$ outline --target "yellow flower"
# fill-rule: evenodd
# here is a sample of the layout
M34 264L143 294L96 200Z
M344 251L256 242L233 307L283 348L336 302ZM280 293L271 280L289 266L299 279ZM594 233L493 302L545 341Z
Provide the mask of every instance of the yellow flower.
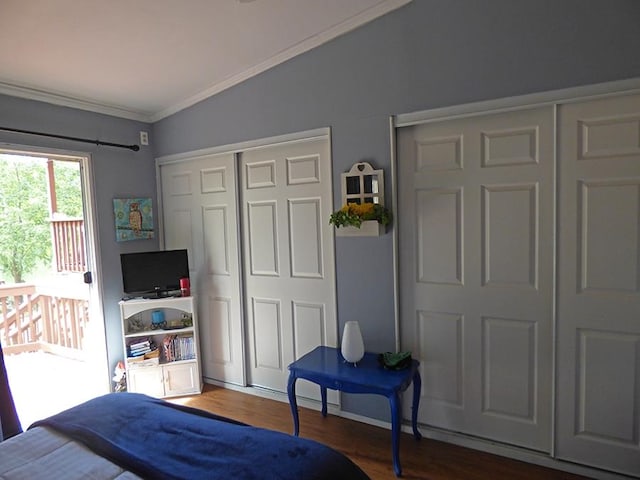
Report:
M368 220L375 220L384 225L388 224L391 219L391 214L382 205L371 203L356 204L358 203L348 203L342 206L340 210L330 215L330 222L338 227L343 226L355 226L359 228L362 222Z

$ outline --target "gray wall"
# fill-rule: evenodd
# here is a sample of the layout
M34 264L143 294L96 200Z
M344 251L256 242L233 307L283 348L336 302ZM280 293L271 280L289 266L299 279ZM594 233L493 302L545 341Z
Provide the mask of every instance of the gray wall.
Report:
M156 195L155 165L150 147L142 147L139 152L109 147L99 147L95 145L28 135L0 132L0 147L6 144L30 146L91 154L94 178L93 184L98 228L98 239L103 279L103 301L110 371L105 373L111 376L116 362L122 359L122 350L120 318L118 303L122 296L122 287L119 254L132 251L153 250L158 248L157 234L154 240L133 241L119 243L115 241L113 198L126 197L152 197L154 201L154 211L158 211L155 202ZM0 95L0 126L126 144L137 144L140 130L150 130L150 125L74 109L55 106L44 103Z
M393 114L640 76L640 2L633 0L418 0L361 28L159 122L154 125L155 154L165 155L322 127L331 126L335 206L340 204L340 174L357 161L367 160L384 169L390 181L389 116ZM367 349L375 351L394 350L392 259L392 236L388 234L380 238L336 238L336 265L340 330L346 320L359 319ZM386 400L345 395L343 406L348 411L388 419Z
M150 196L156 198L154 157L323 127L331 126L335 206L340 204L339 176L355 162L365 160L385 169L390 185L389 115L469 102L640 76L640 2L634 0L416 0L403 8L155 124L151 136L153 153L145 147L138 153L116 149L0 132L0 142L91 152L93 158L104 291L104 302L111 367L121 356L118 304L122 292L118 253L158 248L157 240L116 243L113 228L112 198L122 196ZM378 238L336 238L339 321L360 320L367 349L381 351L394 349L392 258L391 234ZM126 143L137 143L138 130L151 128L147 124L0 95L0 125ZM388 420L388 406L384 399L366 396L346 396L343 405L346 410Z

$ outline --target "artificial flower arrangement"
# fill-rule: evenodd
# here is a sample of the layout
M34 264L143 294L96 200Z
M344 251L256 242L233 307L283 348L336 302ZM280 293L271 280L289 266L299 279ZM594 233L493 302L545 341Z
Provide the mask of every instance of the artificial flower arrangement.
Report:
M391 214L386 208L379 204L371 203L355 204L357 203L348 203L339 210L330 215L329 223L334 224L337 228L341 227L350 226L360 228L363 221L374 220L383 225L389 224L391 220Z

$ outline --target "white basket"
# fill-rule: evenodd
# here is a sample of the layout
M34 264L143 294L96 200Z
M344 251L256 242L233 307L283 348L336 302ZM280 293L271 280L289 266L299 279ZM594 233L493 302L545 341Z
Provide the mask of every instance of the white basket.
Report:
M146 358L142 355L138 357L131 357L127 358L127 364L128 368L139 368L150 367L159 365L159 356L152 358Z

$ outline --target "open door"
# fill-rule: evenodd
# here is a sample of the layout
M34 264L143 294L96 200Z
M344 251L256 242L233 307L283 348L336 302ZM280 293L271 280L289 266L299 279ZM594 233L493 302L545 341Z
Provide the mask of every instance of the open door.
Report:
M15 150L0 150L0 195L5 213L0 235L0 338L3 346L8 375L20 419L25 429L34 421L109 391L110 384L101 301L93 265L98 265L90 177L90 157Z

